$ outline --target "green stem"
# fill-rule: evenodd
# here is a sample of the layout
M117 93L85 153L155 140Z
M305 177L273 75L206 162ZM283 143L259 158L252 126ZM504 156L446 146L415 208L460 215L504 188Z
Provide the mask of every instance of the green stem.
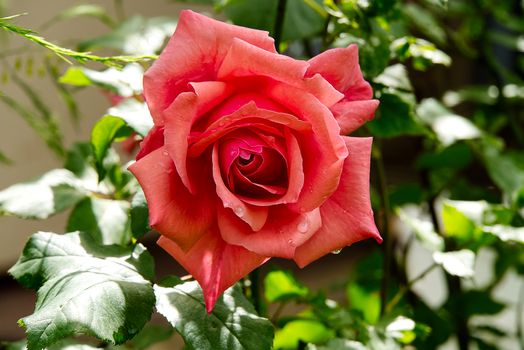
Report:
M519 340L521 349L524 349L524 339L523 328L522 319L524 311L524 282L523 280L520 289L516 312L516 333Z
M275 46L277 51L280 52L280 46L282 39L283 30L285 14L286 8L287 0L279 0L278 3L276 16L273 30L274 32Z
M403 286L389 302L386 307L385 309L385 313L387 313L391 312L401 299L413 286L416 283L425 277L438 265L434 263L434 264L431 265L416 277L412 280L407 283L407 285Z
M383 224L381 228L381 233L384 240L383 276L380 294L381 302L381 315L383 316L386 311L388 292L390 287L392 270L393 248L393 238L389 231L390 216L389 207L390 209L389 196L387 190L387 179L382 154L382 144L380 139L377 139L376 145L377 146L374 151L374 158L376 166L378 178L378 185L382 204L383 218Z
M260 315L262 311L262 304L260 282L260 272L259 268L254 269L249 275L250 285L250 289L252 302L256 311Z

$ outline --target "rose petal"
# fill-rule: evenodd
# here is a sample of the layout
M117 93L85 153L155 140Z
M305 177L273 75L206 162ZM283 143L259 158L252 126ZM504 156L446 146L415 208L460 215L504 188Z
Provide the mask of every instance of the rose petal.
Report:
M239 38L253 45L270 52L276 52L274 46L274 40L268 36L267 32L231 25L211 19L188 10L183 10L180 15L177 27L175 32L160 56L147 71L144 76L144 94L156 125L162 125L164 118L163 112L174 100L177 95L188 90L187 83L200 81L215 80L217 70L228 51L234 38Z
M230 208L237 217L249 224L252 229L256 231L260 229L266 222L268 214L268 207L258 207L247 204L242 201L230 191L224 183L220 169L220 164L218 147L215 143L212 154L213 174L213 178L215 182L217 194L222 201L224 208Z
M181 93L169 107L165 111L165 146L173 160L177 171L185 186L193 193L195 189L188 175L186 162L188 143L188 138L192 126L200 116L229 95L232 91L231 87L221 82L203 82L198 84L193 84L196 92L187 92Z
M306 74L308 77L320 74L339 91L345 95L345 99L350 101L359 100L367 100L372 98L373 94L371 87L363 78L358 61L358 47L353 44L346 48L336 48L328 50L314 57L308 61L310 65Z
M227 80L232 78L260 76L270 77L272 79L290 84L302 81L308 66L307 62L294 59L288 56L272 53L257 47L241 39L235 38L218 71L217 77L221 80Z
M344 167L339 186L333 194L320 208L323 226L305 243L297 248L294 259L301 268L327 253L370 237L374 238L379 242L383 241L375 225L370 203L369 186L370 158L372 138L363 138L343 137L349 150L349 155L344 163Z
M284 127L299 131L310 130L312 126L308 122L300 120L291 114L276 112L258 108L255 102L251 102L239 107L234 113L224 116L209 126L206 131L198 135L192 136L192 143L189 152L190 157L195 157L202 153L205 149L228 133L241 127L247 127L251 128L263 124L269 125L274 124L279 127Z
M297 211L307 212L319 207L333 191L337 188L344 160L348 154L346 146L340 134L340 127L327 107L322 104L310 94L302 90L280 83L275 83L264 92L270 97L286 107L297 117L311 123L312 132L297 132L296 136L300 145L301 153L306 155L303 160L304 178L304 187L297 202L289 206Z
M269 258L261 256L249 251L242 247L228 244L221 238L217 228L215 226L205 234L189 251L185 252L173 241L166 237L161 236L157 243L179 262L199 283L203 290L207 313L211 312L219 296L228 288L234 284L247 274L259 266L266 262Z
M164 145L164 127L153 126L153 127L146 136L140 144L140 150L137 155L136 158L137 161L145 156L150 153Z
M314 74L313 76L304 80L306 86L306 90L310 93L314 95L318 100L328 108L332 106L344 98L344 94L336 90L322 75L318 74Z
M357 129L365 123L373 119L376 110L379 104L379 100L363 100L361 101L343 101L334 105L331 109L341 129L341 135L346 135Z
M208 231L215 220L215 197L209 194L210 190L205 181L199 181L199 192L194 194L189 193L176 172L175 167L165 148L161 147L140 159L128 168L135 175L144 191L149 209L150 225L160 232L176 242L184 250L190 249L200 237ZM206 174L205 169L201 169L202 177L211 176L210 172Z
M222 237L228 243L242 246L255 253L266 256L289 258L290 259L294 257L296 248L308 240L322 225L319 208L307 213L297 213L290 210L283 206L270 207L270 219L263 228L256 232L253 232L248 225L238 219L231 211L218 208L218 223Z

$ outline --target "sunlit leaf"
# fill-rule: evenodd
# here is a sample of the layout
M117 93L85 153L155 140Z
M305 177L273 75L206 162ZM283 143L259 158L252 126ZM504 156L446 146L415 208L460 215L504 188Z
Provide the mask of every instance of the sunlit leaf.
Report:
M275 338L273 345L275 350L282 349L297 349L300 341L307 343L321 344L324 343L335 336L335 332L320 322L315 320L305 320L294 320L287 323L283 328L276 331Z
M437 252L439 251L433 253L433 259L435 262L443 267L445 271L452 275L460 277L472 277L474 274L475 254L470 250L463 249L459 251L443 252Z
M264 281L265 293L266 299L270 302L282 301L290 299L294 299L306 297L309 292L308 288L298 282L289 271L275 270L277 271L272 271L267 274Z
M0 192L0 214L5 215L15 215L23 218L44 219L52 215L62 211L76 204L80 200L86 196L86 192L83 188L79 179L75 177L73 173L65 169L56 169L46 173L33 181L17 184L9 187Z
M257 316L254 309L238 287L233 287L227 290L218 300L210 314L206 312L202 291L197 282L187 282L171 288L155 286L155 294L157 299L156 306L157 311L164 315L171 324L182 336L187 344L193 349L206 350L220 349L247 350L270 349L273 338L273 327L268 320Z
M151 283L146 278L153 278L153 260L142 245L126 248L115 246L103 246L96 244L88 234L72 233L62 235L40 232L30 238L19 261L8 271L14 278L27 287L38 289L38 297L34 313L18 321L27 330L28 350L40 350L62 339L79 334L93 335L106 342L115 344L122 343L137 334L151 316L155 299Z
M146 104L133 99L127 99L108 110L107 115L118 117L124 120L127 124L130 127L141 136L145 137L153 126L153 119Z
M482 135L482 131L475 126L471 121L448 110L436 100L431 98L422 101L417 108L417 113L424 122L431 126L441 143L445 145L450 145L458 140L462 140L478 138Z

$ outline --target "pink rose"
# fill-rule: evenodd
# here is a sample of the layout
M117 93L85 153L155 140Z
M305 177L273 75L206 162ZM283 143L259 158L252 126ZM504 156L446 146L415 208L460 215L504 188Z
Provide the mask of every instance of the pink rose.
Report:
M144 79L144 94L156 125L142 143L136 162L130 168L145 192L150 212L150 224L163 235L157 242L194 276L203 289L208 311L212 309L218 297L230 286L272 257L293 259L302 267L330 252L369 237L382 241L375 225L369 197L369 178L371 139L341 136L354 130L373 117L378 101L372 99L372 91L359 69L357 46L329 50L308 61L300 61L277 53L272 39L265 32L226 24L189 11L182 11L175 33L158 59L146 73Z

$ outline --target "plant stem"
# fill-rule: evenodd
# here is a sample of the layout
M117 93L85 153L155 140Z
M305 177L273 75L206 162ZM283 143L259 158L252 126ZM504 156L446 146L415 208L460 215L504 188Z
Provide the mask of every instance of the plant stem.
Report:
M277 51L280 52L280 46L282 39L284 21L286 8L287 0L279 0L278 3L276 16L273 31L274 32L275 46Z
M523 329L522 318L524 311L524 281L522 281L522 282L519 293L519 297L516 310L516 333L519 340L521 349L524 349L524 338Z
M249 279L251 283L250 285L250 289L252 302L256 311L260 316L262 309L262 305L260 285L259 280L260 282L260 272L259 268L254 269L249 275Z
M391 282L393 251L393 238L389 231L389 222L390 224L389 211L390 206L389 197L387 190L387 181L385 169L382 156L382 143L380 139L377 139L377 146L373 154L375 162L377 168L378 184L381 200L383 215L383 224L381 228L381 233L384 240L384 246L383 273L380 295L381 299L381 316L385 315L388 295Z
M385 309L385 313L387 313L391 312L401 299L411 288L416 283L425 277L438 265L434 263L434 264L431 265L416 277L412 280L407 283L407 285L403 286L389 302L386 307Z

